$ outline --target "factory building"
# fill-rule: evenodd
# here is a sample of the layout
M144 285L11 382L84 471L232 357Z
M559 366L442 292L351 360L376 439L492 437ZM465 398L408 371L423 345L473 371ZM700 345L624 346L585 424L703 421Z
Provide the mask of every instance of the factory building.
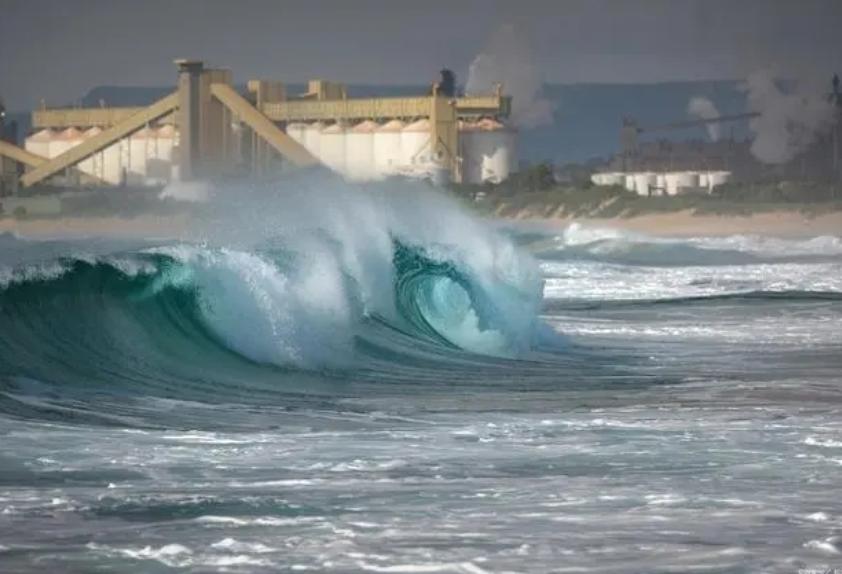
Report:
M517 169L516 132L506 125L512 102L500 89L490 95L462 97L455 94L453 73L443 69L442 80L425 95L397 98L349 98L344 85L320 80L310 81L306 93L290 98L280 82L257 80L248 82L245 94L233 89L230 71L205 69L201 62L180 60L177 91L145 108L64 108L35 110L32 115L33 133L26 138L22 149L8 143L0 144L0 155L25 167L19 183L25 188L36 184L130 186L160 185L170 181L264 172L271 169L320 164L351 181L366 181L398 176L471 183L501 182Z

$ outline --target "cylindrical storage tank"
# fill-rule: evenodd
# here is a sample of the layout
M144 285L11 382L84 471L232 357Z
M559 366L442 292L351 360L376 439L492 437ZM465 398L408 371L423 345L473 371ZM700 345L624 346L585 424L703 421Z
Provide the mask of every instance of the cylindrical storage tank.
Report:
M148 140L148 157L146 167L146 174L147 182L151 184L159 184L166 183L172 180L173 153L175 141L175 128L171 125L166 125L159 128L151 130Z
M605 178L604 175L606 174L598 173L595 173L591 174L590 179L593 184L597 186L601 186L605 185L604 182Z
M43 129L29 136L25 140L25 149L34 154L46 158L50 158L50 148L52 140L57 137L56 133L49 129Z
M459 132L459 142L460 150L462 179L464 183L478 184L482 182L483 149L479 149L483 142L479 135L480 126L477 122L460 121L458 126Z
M482 170L482 182L499 183L507 179L514 166L514 158L515 154L514 145L514 132L508 129L502 124L494 120L487 119L479 122L480 129L476 135L484 141L480 147L489 151L483 155Z
M305 134L307 127L306 123L297 122L293 122L286 125L286 131L287 135L300 144L305 146Z
M323 163L332 170L340 174L344 174L345 166L345 127L338 122L323 129L321 133L319 146L320 150L320 156Z
M638 195L647 196L652 195L652 190L655 186L656 182L656 177L654 173L644 172L634 174L634 188Z
M102 153L100 150L78 164L78 169L82 172L102 180L103 162ZM103 130L99 126L94 126L83 132L83 139L86 140L101 134Z
M402 157L402 149L401 151L402 139L401 135L405 124L399 120L391 120L377 129L374 134L374 161L376 173L381 177L385 177L396 173Z
M320 153L320 143L321 133L325 126L322 122L314 122L306 126L304 130L304 138L303 145L313 156L322 161Z
M664 189L666 195L677 195L679 187L678 184L678 179L680 174L675 172L668 172L663 175L665 185Z
M708 189L711 193L715 187L725 184L731 179L731 172L725 171L717 171L715 172L710 172L708 175Z
M374 135L379 126L371 120L366 120L356 125L346 132L345 139L346 144L345 148L346 154L345 160L346 164L345 171L349 178L355 180L368 180L376 178L376 172L374 158Z
M699 186L699 178L697 172L686 171L677 173L677 193L682 193Z
M666 193L666 185L665 176L662 172L658 174L656 174L655 185L658 191L655 195L662 195Z
M625 182L625 178L624 174L617 172L612 172L608 173L602 173L602 185L611 186L624 186Z
M624 181L624 186L626 190L631 191L635 191L635 181L634 174L623 174Z
M72 126L58 133L56 137L52 138L49 149L50 153L50 157L55 157L63 153L73 147L82 143L83 139L82 132Z
M127 142L128 148L127 183L134 185L142 185L146 183L147 165L149 157L149 152L150 136L154 135L148 127L140 130L129 137Z
M430 164L430 123L428 119L424 118L409 124L401 131L401 150L400 161L401 167L420 166L426 166Z
M126 140L119 140L106 148L101 152L102 156L102 178L107 182L114 185L122 184L123 170L125 163L123 159L123 149L127 143Z

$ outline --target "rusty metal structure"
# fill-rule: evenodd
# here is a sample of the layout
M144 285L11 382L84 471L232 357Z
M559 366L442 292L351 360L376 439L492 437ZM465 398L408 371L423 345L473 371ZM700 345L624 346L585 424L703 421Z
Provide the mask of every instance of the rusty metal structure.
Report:
M283 83L266 80L252 80L247 83L247 94L241 94L233 87L231 70L207 68L198 60L175 60L178 72L176 91L145 107L47 108L32 111L32 129L98 129L95 135L53 157L46 157L32 153L9 142L0 142L0 157L19 166L19 186L26 188L45 183L54 176L76 169L84 161L146 128L170 125L176 127L175 178L182 181L201 179L242 172L244 155L249 158L248 169L259 171L270 165L310 166L319 161L304 146L286 133L286 125L293 122L323 122L343 124L351 121L428 120L430 125L430 146L432 160L455 181L461 181L461 164L459 156L459 121L486 117L501 119L508 117L512 100L499 90L485 97L444 97L434 86L430 94L416 97L349 98L345 85L321 80L310 80L306 94L288 99ZM249 152L243 154L244 140Z

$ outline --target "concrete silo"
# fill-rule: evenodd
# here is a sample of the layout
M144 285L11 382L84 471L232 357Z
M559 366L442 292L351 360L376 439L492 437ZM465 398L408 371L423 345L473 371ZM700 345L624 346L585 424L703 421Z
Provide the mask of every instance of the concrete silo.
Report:
M374 161L375 173L380 177L386 177L396 174L402 157L402 139L401 135L405 125L402 121L394 119L376 129L374 133Z
M365 180L374 179L377 175L374 158L374 139L375 133L379 126L371 120L366 120L356 125L346 132L346 164L345 173L352 180Z
M430 123L428 119L424 118L411 123L405 127L401 132L401 143L400 168L405 169L411 174L415 170L420 167L427 167L431 164L430 151Z
M127 140L128 149L126 183L133 185L144 185L146 182L147 168L147 164L149 157L149 148L151 137L155 134L147 127L131 135Z
M286 133L294 140L300 144L305 145L305 135L307 127L307 124L299 122L292 122L286 125Z
M313 156L322 161L320 150L321 133L325 126L323 122L314 122L307 125L304 130L304 136L303 145Z
M319 158L327 167L336 172L341 174L345 174L346 136L346 128L340 123L335 123L323 129L321 133L319 146L320 152Z
M479 122L479 129L474 136L480 140L478 147L482 150L482 167L481 182L500 183L509 177L510 173L514 171L516 166L515 133L499 122L491 119L485 119Z
M479 135L480 125L476 122L460 121L458 126L460 147L459 153L462 160L462 181L465 183L477 184L482 182L482 152L480 148L481 142Z
M175 128L171 125L167 125L156 129L152 129L148 141L148 155L146 167L146 173L147 183L154 185L167 183L172 180L172 176L173 156L175 144Z
M77 129L73 127L69 127L59 133L51 139L49 149L49 157L55 157L83 142L83 134Z
M84 173L91 175L102 180L104 167L103 162L103 152L97 152L92 155L78 164L78 169ZM83 132L83 139L86 140L99 135L103 131L99 126L94 126Z
M53 139L57 137L57 133L49 129L43 129L29 136L25 140L25 149L32 153L46 158L50 157L50 145Z

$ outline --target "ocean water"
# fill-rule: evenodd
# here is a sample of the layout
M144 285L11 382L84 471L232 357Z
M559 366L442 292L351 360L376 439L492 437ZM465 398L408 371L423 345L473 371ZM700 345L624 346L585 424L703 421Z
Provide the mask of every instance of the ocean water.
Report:
M451 200L421 189L389 192L344 189L250 200L237 193L238 207L204 205L180 240L84 239L31 240L0 235L0 571L5 572L676 572L782 573L842 566L842 238L826 236L795 240L747 237L669 239L582 227L532 229L477 219Z

